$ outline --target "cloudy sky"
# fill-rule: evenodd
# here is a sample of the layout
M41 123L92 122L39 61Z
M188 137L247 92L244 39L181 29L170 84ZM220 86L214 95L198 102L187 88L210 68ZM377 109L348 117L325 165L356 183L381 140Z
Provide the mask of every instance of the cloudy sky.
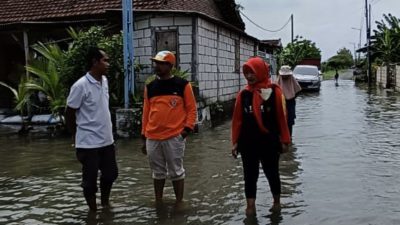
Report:
M351 28L362 28L362 46L365 42L365 29L364 8L365 0L236 0L237 3L243 6L242 12L259 25L267 29L276 30L283 26L293 12L294 18L295 35L300 35L315 42L322 51L322 57L324 61L335 54L339 48L346 47L353 50L353 43L359 44L359 31ZM368 0L372 5L372 23L374 28L374 21L382 19L382 13L391 13L400 18L400 0ZM280 32L272 33L264 31L252 24L242 16L243 19L246 24L246 32L251 35L260 39L269 39L282 38L284 45L290 41L291 37L291 33L290 24Z

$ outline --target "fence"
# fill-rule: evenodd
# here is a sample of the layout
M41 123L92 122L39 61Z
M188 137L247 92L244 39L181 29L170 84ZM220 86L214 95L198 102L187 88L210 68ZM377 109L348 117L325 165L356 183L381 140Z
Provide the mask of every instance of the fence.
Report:
M379 87L386 88L392 88L398 91L400 91L400 65L391 65L387 67L386 66L380 67L378 67L376 74L376 83Z

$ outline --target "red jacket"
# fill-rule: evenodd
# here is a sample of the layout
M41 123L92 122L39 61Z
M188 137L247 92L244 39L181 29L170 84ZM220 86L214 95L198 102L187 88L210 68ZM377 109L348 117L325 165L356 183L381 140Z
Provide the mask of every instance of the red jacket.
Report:
M287 116L285 98L279 86L271 83L269 72L269 65L264 62L264 60L258 57L254 57L249 59L243 66L243 73L253 73L257 78L257 83L251 85L247 85L245 89L253 93L253 103L254 115L256 119L258 125L261 132L266 133L270 132L264 127L262 120L261 113L261 105L264 101L261 96L260 92L262 88L263 89L272 88L275 93L275 104L277 116L276 120L277 120L279 127L280 135L280 139L281 143L289 144L291 141L289 130L287 123ZM233 115L232 124L232 135L231 139L233 145L237 144L240 134L243 117L242 108L241 91L237 96Z

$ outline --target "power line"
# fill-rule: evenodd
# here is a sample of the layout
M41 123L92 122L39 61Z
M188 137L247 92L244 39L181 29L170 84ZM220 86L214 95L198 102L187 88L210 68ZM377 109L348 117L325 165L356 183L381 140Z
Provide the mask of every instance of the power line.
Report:
M383 0L376 0L372 2L371 5L375 5Z
M369 4L374 5L375 5L383 0L372 0L372 2L371 0ZM357 9L358 10L363 10L365 14L365 7L363 6ZM354 8L351 12L356 11Z
M280 29L274 30L272 30L264 28L256 23L243 13L244 12L239 11L241 15L242 15L253 24L259 28L265 31L274 33L277 32L281 31L282 30L288 25L291 20L290 16L288 20Z

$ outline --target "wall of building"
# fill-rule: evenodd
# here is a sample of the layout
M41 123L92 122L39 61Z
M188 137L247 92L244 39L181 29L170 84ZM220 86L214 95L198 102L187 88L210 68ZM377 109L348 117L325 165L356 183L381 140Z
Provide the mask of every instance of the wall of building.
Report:
M177 31L176 41L178 46L176 53L178 61L178 68L189 71L189 79L197 84L194 88L198 99L198 119L199 129L209 126L211 117L221 118L231 114L232 106L232 102L236 97L237 94L244 86L247 82L242 74L242 66L248 58L257 55L257 47L254 40L244 36L237 32L233 32L211 21L195 16L191 17L179 16L175 14L159 14L155 15L144 15L135 17L135 21L134 46L135 50L134 54L137 61L146 67L145 69L136 75L136 82L137 93L142 93L145 81L149 76L153 75L152 63L150 59L156 52L157 47L160 43L156 37L158 32L169 31ZM222 115L211 115L213 110L208 105L219 102L222 102L223 111Z
M184 17L171 14L165 14L163 15L146 15L135 17L135 23L134 44L135 50L134 54L137 61L146 67L145 69L136 75L136 86L139 91L143 90L143 85L148 76L153 74L152 64L150 59L156 52L156 33L160 31L177 31L177 41L178 47L177 52L178 65L181 70L187 70L189 73L189 79L195 81L198 86L198 93L200 98L204 99L207 104L219 101L224 102L234 99L238 91L243 87L246 82L240 72L241 66L249 57L256 55L256 50L255 42L248 38L244 37L221 26L202 18Z
M207 103L211 103L219 101L223 102L231 100L235 98L238 91L242 88L245 83L244 77L240 75L241 65L250 57L255 55L255 42L249 39L242 37L237 33L211 22L198 17L197 22L198 68L197 80L199 87L199 91L200 97L204 99ZM238 62L240 67L235 66ZM239 51L240 56L236 54Z
M152 61L149 59L156 54L156 33L162 31L177 31L177 39L178 46L176 54L179 63L178 66L181 70L187 70L189 74L189 80L191 77L193 66L193 21L192 17L185 17L170 15L146 15L144 16L139 16L135 18L134 45L134 56L138 62L146 67L139 73L134 76L137 78L136 85L139 90L143 90L143 85L148 76L153 75Z
M278 60L276 56L273 54L272 54L262 51L259 50L257 54L258 54L258 56L263 58L270 66L270 70L271 76L273 76L277 75L277 71L280 69L276 67L278 66Z

